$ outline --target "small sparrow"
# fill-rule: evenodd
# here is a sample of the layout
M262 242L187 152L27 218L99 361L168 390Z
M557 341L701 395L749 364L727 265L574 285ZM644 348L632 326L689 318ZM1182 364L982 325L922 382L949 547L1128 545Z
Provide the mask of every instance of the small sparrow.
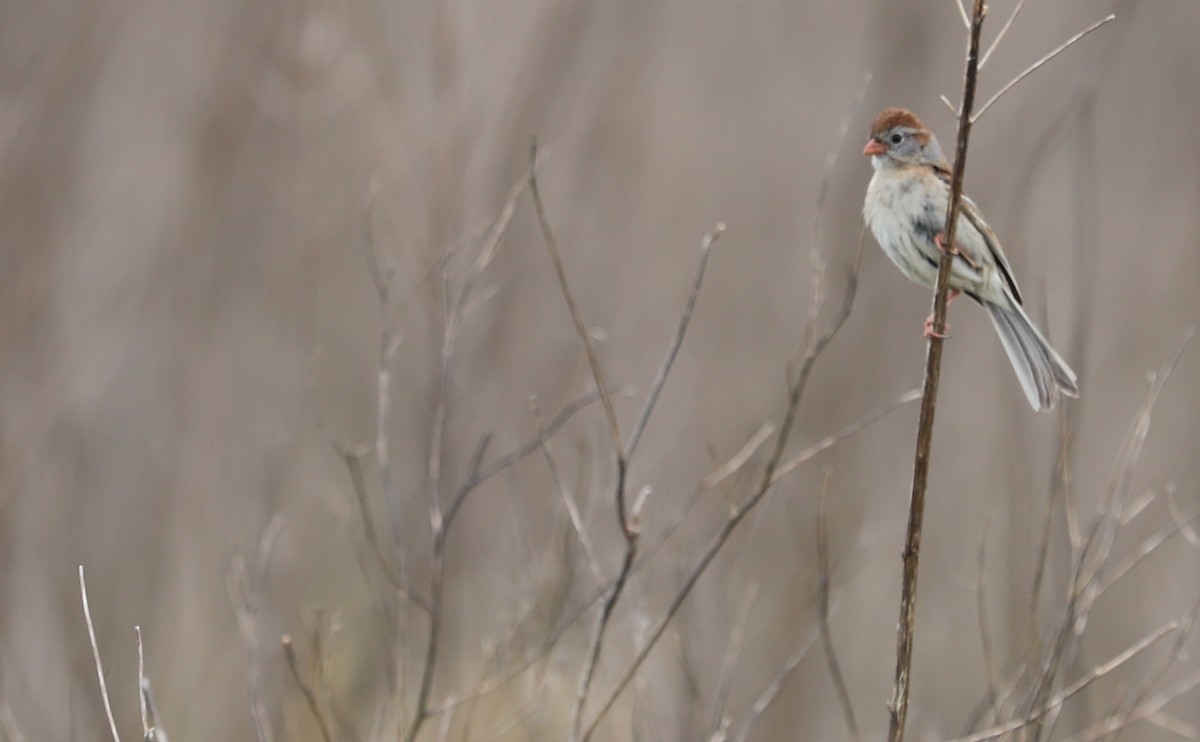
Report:
M897 108L885 109L874 121L863 154L870 156L874 172L865 197L864 218L885 254L912 280L929 288L935 285L942 250L949 249L953 257L949 282L951 299L963 292L987 309L1024 392L1034 410L1053 410L1061 394L1078 397L1077 377L1036 328L1022 308L1021 294L998 240L971 200L963 196L954 247L946 248L943 238L950 189L951 171L933 134L909 111ZM926 321L926 336L933 336L932 317Z

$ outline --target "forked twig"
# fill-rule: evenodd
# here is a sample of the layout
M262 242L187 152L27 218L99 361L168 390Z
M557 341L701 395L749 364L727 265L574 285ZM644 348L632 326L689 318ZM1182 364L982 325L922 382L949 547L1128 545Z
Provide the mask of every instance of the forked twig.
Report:
M960 739L953 742L984 742L1004 736L1030 725L1059 708L1068 700L1089 686L1097 680L1109 674L1150 647L1158 641L1179 629L1179 621L1171 621L1143 638L1107 662L1096 667L1057 694L1045 704L1027 716Z
M447 509L443 502L443 452L446 442L451 386L458 336L469 309L475 287L495 259L515 211L517 200L531 179L530 175L518 179L511 188L501 211L493 222L456 296L451 301L450 292L446 291L447 312L442 338L436 400L430 433L427 466L429 519L433 543L430 561L429 623L414 713L404 738L408 742L415 742L422 726L430 714L430 703L441 640L445 583L445 552L448 532L454 515L473 486L460 488ZM473 470L469 475L468 481L474 480L478 472ZM402 625L405 616L402 610L397 618Z
M770 490L798 412L801 399L816 361L848 318L854 301L857 285L857 258L847 277L847 286L840 311L822 333L809 332L804 356L789 392L787 408L777 437L761 477L752 494L729 515L719 531L712 537L691 569L665 611L648 634L647 640L615 685L588 726L583 738L586 742L636 674L700 578L742 520L760 503Z
M1041 67L1092 32L1116 18L1115 14L1111 14L1076 34L1052 51L1031 65L1005 85L984 104L971 118L971 124L976 123L996 101L1020 82Z
M281 638L281 643L292 678L305 699L307 705L319 728L325 742L332 742L333 738L326 720L322 711L315 691L302 675L292 638L288 633Z
M531 163L529 183L539 225L556 273L561 293L566 303L577 334L583 344L593 379L600 393L606 416L612 445L615 468L614 500L617 519L625 544L623 560L616 579L604 596L594 624L589 646L579 680L571 715L571 740L579 740L584 710L612 614L625 588L637 554L639 533L626 506L626 479L628 463L615 412L591 338L574 298L540 192L536 174L537 149L535 141L531 150Z

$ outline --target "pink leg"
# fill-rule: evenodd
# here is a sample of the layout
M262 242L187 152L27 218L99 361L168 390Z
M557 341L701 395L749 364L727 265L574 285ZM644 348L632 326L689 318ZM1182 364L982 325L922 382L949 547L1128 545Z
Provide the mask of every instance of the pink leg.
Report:
M948 250L944 241L944 235L941 233L937 233L934 238L934 241L937 247L944 252L948 252L952 255L958 255L961 253L956 246Z
M956 244L954 247L948 250L949 254L962 257L971 267L977 271L982 267L968 255L960 251ZM947 249L944 240L944 236L941 232L934 236L934 241L937 247L945 253Z
M950 335L950 326L947 322L945 333L935 333L934 328L934 316L931 315L925 319L925 337L937 337L938 340L946 340Z

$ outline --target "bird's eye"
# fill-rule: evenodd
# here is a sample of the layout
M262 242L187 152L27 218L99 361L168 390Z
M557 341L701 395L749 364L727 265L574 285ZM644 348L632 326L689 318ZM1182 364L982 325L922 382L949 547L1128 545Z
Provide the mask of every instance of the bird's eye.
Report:
M893 144L897 144L901 143L903 139L903 135L899 133L895 133L889 138Z

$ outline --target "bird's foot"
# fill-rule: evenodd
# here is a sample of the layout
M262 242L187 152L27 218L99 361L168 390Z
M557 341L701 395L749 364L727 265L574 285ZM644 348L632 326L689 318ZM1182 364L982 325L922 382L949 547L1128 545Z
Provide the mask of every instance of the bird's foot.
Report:
M945 238L944 234L939 232L934 237L935 245L942 251L955 256L960 255L961 253L956 245L948 248L945 243Z
M948 323L944 325L943 332L936 332L934 328L935 320L932 314L925 321L923 334L925 338L930 339L935 338L944 340L951 337L950 332L951 328Z
M972 268L977 271L981 270L980 264L958 248L957 244L949 248L945 244L944 234L939 232L934 237L935 245L942 251L956 257L960 257Z

